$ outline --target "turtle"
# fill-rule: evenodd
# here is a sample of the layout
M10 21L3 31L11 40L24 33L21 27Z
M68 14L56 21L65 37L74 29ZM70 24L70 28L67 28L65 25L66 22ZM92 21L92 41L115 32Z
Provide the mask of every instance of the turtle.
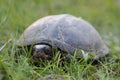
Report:
M90 23L83 19L79 17L74 16L70 14L57 14L55 15L50 15L39 19L33 23L27 28L25 30L20 37L17 42L17 45L20 47L24 46L25 47L32 46L32 52L31 54L34 58L41 59L49 60L52 59L53 56L52 51L52 47L55 47L59 49L57 50L61 50L66 57L70 57L67 55L74 55L75 51L80 50L82 50L86 53L84 54L88 54L90 53L94 55L93 58L94 59L98 59L105 56L105 55L109 54L109 49L106 44L105 44L100 36L100 35L97 31ZM79 58L84 57L79 54L78 56Z

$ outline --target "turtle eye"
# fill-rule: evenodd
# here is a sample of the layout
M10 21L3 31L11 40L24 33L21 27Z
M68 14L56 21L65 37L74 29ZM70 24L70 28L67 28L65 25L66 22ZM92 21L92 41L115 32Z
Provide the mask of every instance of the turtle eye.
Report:
M46 55L50 55L51 51L50 48L45 48L45 53Z

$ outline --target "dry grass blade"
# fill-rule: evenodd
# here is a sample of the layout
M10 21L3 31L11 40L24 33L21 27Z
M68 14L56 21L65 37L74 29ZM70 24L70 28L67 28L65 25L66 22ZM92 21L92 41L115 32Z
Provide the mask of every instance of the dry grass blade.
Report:
M1 48L0 46L0 51L2 51L5 47L5 46L11 42L12 40L13 39L9 39Z

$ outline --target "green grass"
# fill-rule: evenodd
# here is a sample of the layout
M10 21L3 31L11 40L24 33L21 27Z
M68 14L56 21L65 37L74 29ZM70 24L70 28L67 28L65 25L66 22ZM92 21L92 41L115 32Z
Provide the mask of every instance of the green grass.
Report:
M37 80L35 79L44 80L62 80L62 78L65 80L119 80L120 78L120 26L120 5L119 0L86 0L88 1L82 0L31 0L0 0L0 46L1 46L5 43L11 38L12 42L6 45L6 47L1 51L0 52L0 80ZM86 20L90 22L98 31L103 39L110 49L110 60L108 61L106 60L107 56L104 60L100 60L99 64L93 65L91 60L88 64L85 60L77 61L73 56L71 63L64 62L64 66L60 66L61 63L59 61L59 54L58 56L57 54L52 63L50 62L40 62L39 67L36 66L31 63L29 57L26 56L28 55L20 55L17 64L14 59L14 54L16 50L16 48L15 43L21 34L24 30L26 28L32 23L38 19L44 16L56 14L61 14L64 13L68 13L74 15L78 17L81 17ZM28 54L25 51L24 54Z

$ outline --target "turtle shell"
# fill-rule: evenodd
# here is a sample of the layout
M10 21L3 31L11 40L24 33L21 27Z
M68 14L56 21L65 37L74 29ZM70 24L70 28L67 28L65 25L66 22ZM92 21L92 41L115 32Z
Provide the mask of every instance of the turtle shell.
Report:
M46 44L57 47L63 51L67 52L71 54L75 54L73 52L76 50L81 49L87 52L90 52L94 54L94 58L97 59L106 55L109 51L108 47L105 45L100 36L93 26L89 23L81 18L78 18L73 16L69 14L61 14L59 15L55 15L44 17L38 20L28 27L21 36L17 43L18 46L29 46L33 44Z

